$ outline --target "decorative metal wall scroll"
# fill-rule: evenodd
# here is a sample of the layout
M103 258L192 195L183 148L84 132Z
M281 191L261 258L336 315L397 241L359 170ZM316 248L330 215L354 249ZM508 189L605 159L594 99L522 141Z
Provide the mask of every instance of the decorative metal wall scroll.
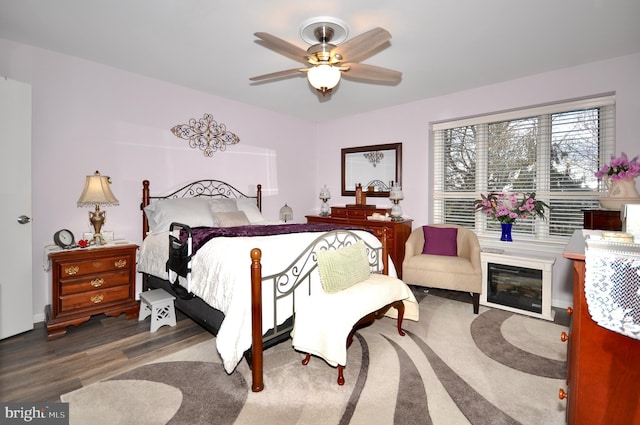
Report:
M364 157L369 160L369 161L374 167L384 158L384 154L382 152L378 151L370 151L372 152L367 152L363 154Z
M228 144L229 145L237 144L240 140L238 136L227 130L225 125L214 120L211 114L204 114L203 118L197 120L194 118L190 119L188 124L176 125L171 130L174 135L178 137L189 141L190 148L200 148L206 157L211 157L215 151L225 151Z

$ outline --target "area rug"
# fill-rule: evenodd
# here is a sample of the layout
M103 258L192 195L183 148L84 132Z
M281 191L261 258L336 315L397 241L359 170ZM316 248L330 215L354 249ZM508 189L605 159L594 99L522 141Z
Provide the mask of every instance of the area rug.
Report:
M405 336L399 336L393 319L384 318L358 331L348 352L344 387L337 384L337 371L317 357L304 367L301 363L304 355L293 350L289 341L265 351L265 389L258 394L250 390L251 374L246 362L241 363L232 375L225 372L216 353L213 339L98 383L93 384L62 396L62 401L70 403L70 424L166 424L179 425L216 424L261 424L265 425L312 424L395 424L400 425L423 424L447 425L464 424L547 424L565 424L565 402L558 399L558 390L565 387L566 367L566 343L560 342L560 333L567 328L550 322L481 306L480 315L473 315L470 304L430 295L420 301L420 322L404 322Z

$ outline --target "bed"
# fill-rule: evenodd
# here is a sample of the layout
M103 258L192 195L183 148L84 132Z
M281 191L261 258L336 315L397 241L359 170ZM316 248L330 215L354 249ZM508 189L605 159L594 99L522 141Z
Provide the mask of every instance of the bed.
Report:
M192 233L189 243L193 245L191 254L189 279L179 276L178 281L193 297L176 296L176 307L216 336L216 345L227 373L232 373L243 357L247 358L253 373L252 391L263 390L262 373L262 350L288 339L293 328L297 293L310 294L319 279L316 264L316 252L321 249L336 249L362 239L366 245L372 272L396 274L392 263L388 262L385 244L367 230L338 228L333 225L284 224L266 221L261 216L261 186L257 185L256 195L247 195L225 182L217 180L201 180L187 185L166 195L151 196L149 180L144 180L142 193L143 239L138 258L138 271L143 273L143 290L161 288L174 294L165 266L169 256L170 237L169 224L177 222L182 227L178 238L185 242L185 228Z
M142 236L143 240L138 261L138 271L142 273L143 281L143 290L160 288L173 293L164 264L168 259L169 242L168 235L168 226L171 222L176 221L195 226L213 224L211 220L207 222L207 218L200 217L204 212L201 205L196 205L194 209L189 208L189 199L195 198L210 199L243 199L248 209L253 204L260 214L262 207L262 196L261 185L256 185L256 192L254 196L247 195L228 183L218 180L207 179L191 182L176 190L160 195L151 195L150 180L144 180L142 186L142 201L140 207L142 214ZM216 335L224 318L224 314L220 311L213 308L201 299L186 300L178 296L175 303L176 307L213 334ZM164 211L165 216L159 217L154 221L149 221L149 209L156 202L162 202L172 200L186 200L185 205ZM166 232L160 230L163 226L167 227ZM157 259L157 264L150 264ZM150 244L148 237L152 240Z

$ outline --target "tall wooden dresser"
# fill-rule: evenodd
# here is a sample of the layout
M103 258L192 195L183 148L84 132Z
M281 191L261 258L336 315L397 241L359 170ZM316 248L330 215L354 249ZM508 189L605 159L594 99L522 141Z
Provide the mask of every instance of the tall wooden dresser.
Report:
M574 275L573 290L573 307L570 311L571 324L569 335L563 334L561 339L568 342L567 369L567 389L560 389L560 399L567 399L567 424L572 425L615 425L640 424L640 341L606 329L592 320L588 310L584 289L586 268L585 263L585 243L583 230L576 230L563 254L564 257L573 260Z
M69 250L50 253L52 285L52 304L46 307L46 325L49 340L64 336L67 326L80 324L89 320L91 316L104 313L108 316L117 316L125 312L127 320L138 316L139 306L135 298L136 256L137 245L128 244L94 248Z
M389 209L381 208L377 208L374 206L354 206L348 205L340 207L331 207L331 216L310 215L306 217L308 223L328 223L352 226L372 230L378 239L382 239L383 229L387 228L387 247L389 255L393 262L399 278L402 278L402 263L404 259L405 251L405 244L412 230L412 220L392 221L371 220L367 218L375 213L383 215L389 212Z

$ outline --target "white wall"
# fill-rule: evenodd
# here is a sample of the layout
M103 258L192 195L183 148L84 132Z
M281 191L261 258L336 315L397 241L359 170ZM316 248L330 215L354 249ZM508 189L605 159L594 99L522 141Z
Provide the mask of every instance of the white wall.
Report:
M304 215L319 212L318 190L325 183L331 188L333 206L354 201L340 196L340 148L394 142L403 142L403 212L414 220L414 227L431 222L431 165L429 124L436 121L610 92L616 92L618 152L625 151L632 156L640 153L635 124L640 115L640 55L633 55L538 75L340 119L319 125L79 59L0 39L0 75L31 84L33 89L32 165L33 169L33 302L37 320L43 320L42 311L51 298L48 276L42 269L43 246L52 243L52 233L61 228L69 228L77 235L89 230L88 210L75 207L85 176L97 170L113 177L113 190L121 206L108 208L106 230L113 230L118 237L141 242L140 194L142 179L150 179L153 190L164 190L198 178L219 178L235 183L240 190L248 191L260 182L266 191L263 208L266 218L276 218L280 206L287 202L294 209L296 221L304 221ZM169 128L208 113L241 138L240 143L208 159L169 132ZM570 272L567 261L559 257L554 270L554 305L570 305ZM374 198L377 205L389 205L388 199ZM326 133L341 136L327 138Z
M313 152L314 140L308 136L310 124L290 117L75 58L28 46L0 40L0 75L31 84L33 96L32 166L33 284L33 303L36 320L43 320L44 305L51 303L51 292L48 274L43 269L43 248L51 243L54 231L68 227L77 237L90 230L88 209L75 207L87 176L97 170L113 179L112 190L120 202L119 206L106 208L107 220L104 230L113 230L116 237L141 242L141 213L139 207L143 179L150 179L152 194L177 188L180 184L201 178L217 178L228 181L244 192L254 191L257 183L263 184L263 209L265 217L276 220L281 206L286 202L294 209L295 219L303 221L303 212L312 209L317 194L307 189L316 186L313 171L315 160L308 152ZM199 118L206 112L240 137L240 143L207 159L199 150L190 149L187 142L174 136L170 131L173 126L187 122L191 118Z
M382 143L403 142L403 190L405 198L401 203L404 214L414 219L414 227L430 223L432 219L431 203L432 191L431 165L432 167L430 123L451 119L583 97L610 92L616 92L616 124L617 152L625 151L630 156L640 155L640 138L637 131L637 124L640 117L640 53L614 59L532 76L489 86L482 87L359 115L346 117L327 124L324 129L326 134L340 134L339 138L324 140L318 151L318 163L326 164L317 180L317 185L328 184L334 195L331 204L343 204L354 200L340 197L340 148ZM571 304L571 272L568 261L558 255L554 271L553 305L565 307ZM375 204L389 206L389 200L377 198Z

